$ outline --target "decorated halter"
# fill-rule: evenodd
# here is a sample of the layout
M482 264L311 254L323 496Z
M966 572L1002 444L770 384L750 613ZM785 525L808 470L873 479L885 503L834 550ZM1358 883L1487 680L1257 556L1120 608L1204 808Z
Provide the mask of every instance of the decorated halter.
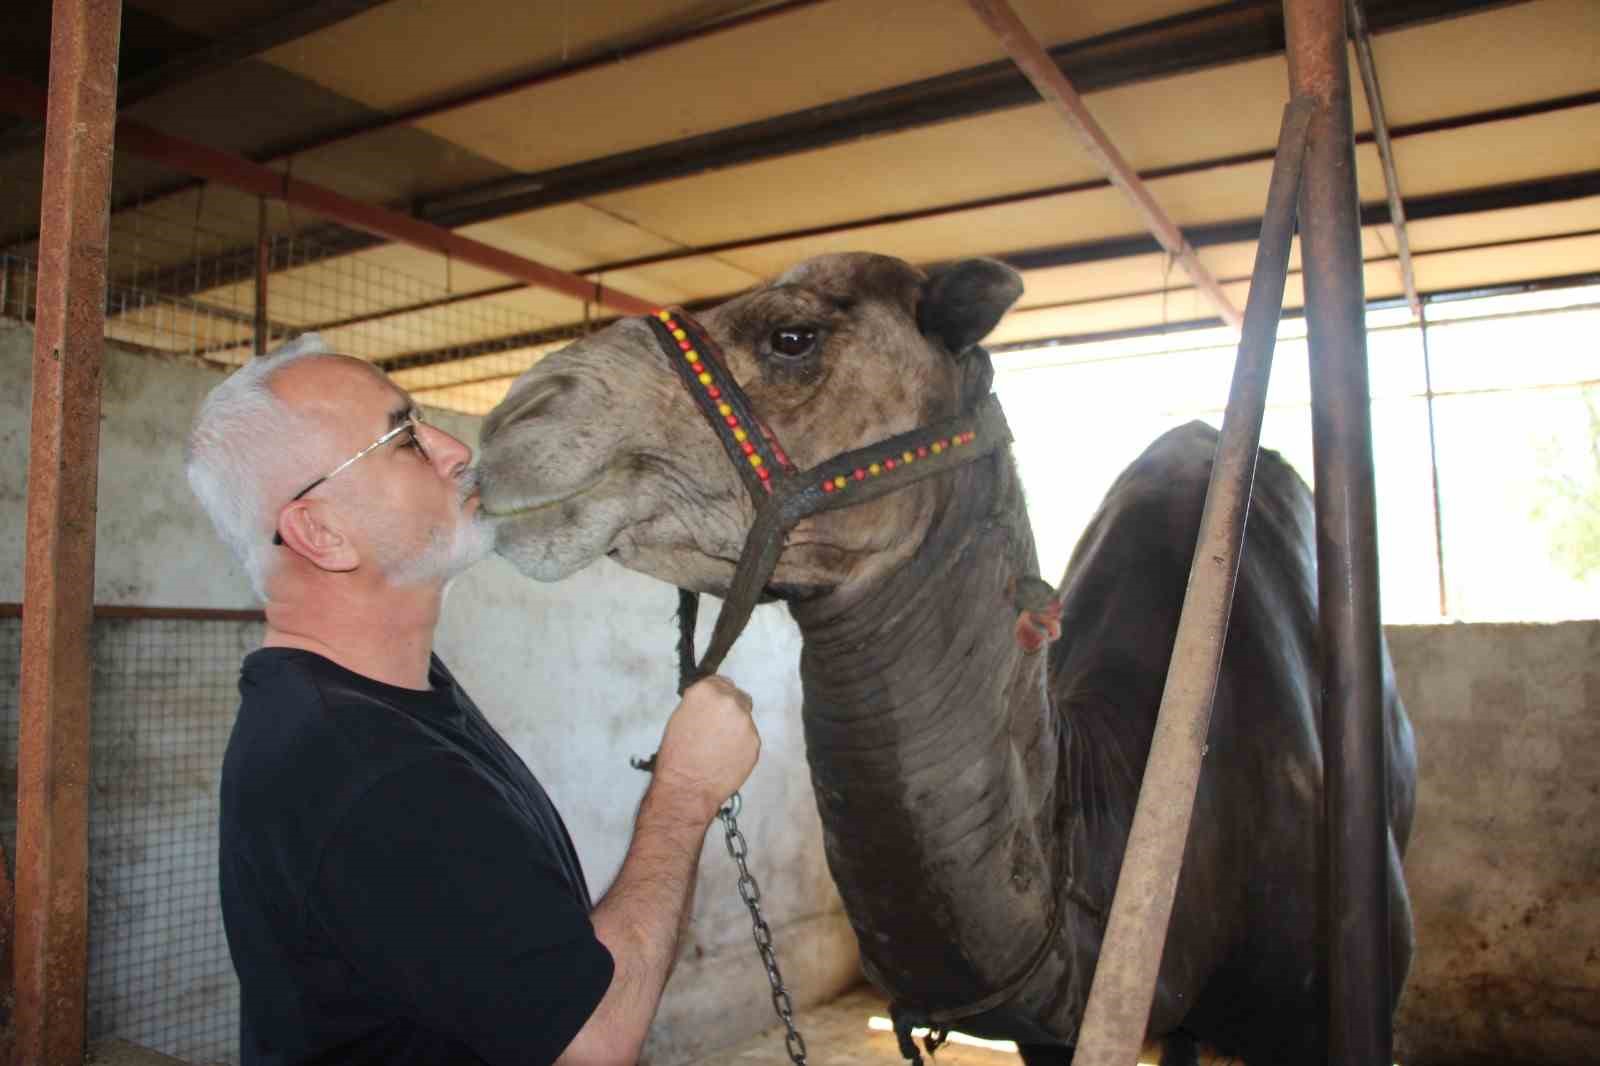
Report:
M786 533L805 517L877 499L911 483L970 463L1010 443L1011 435L997 398L991 394L964 413L836 456L805 471L797 470L772 431L765 425L730 372L720 349L704 328L682 310L662 310L647 319L665 355L719 439L753 498L757 514L738 562L734 579L705 654L696 664L693 654L693 632L697 601L694 594L680 589L680 691L699 678L715 672L743 629L777 565Z

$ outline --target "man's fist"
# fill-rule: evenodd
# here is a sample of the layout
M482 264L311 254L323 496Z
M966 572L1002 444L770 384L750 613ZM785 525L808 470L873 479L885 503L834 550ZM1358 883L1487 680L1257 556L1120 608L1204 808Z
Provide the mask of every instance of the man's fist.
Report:
M690 804L692 812L709 822L721 805L744 783L753 768L760 750L760 740L751 715L752 702L748 695L722 676L709 676L689 687L668 721L656 759L654 772L657 786L671 791L675 799Z

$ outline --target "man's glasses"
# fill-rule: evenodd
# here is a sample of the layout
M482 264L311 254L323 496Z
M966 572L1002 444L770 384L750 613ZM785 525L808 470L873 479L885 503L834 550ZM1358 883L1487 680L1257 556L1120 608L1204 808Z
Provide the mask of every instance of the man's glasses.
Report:
M297 501L322 484L340 474L358 461L401 435L407 435L409 439L404 442L403 447L414 447L427 460L427 454L417 430L425 421L421 409L413 407L405 414L400 422L380 436L370 444L322 476L314 480L293 496L285 505ZM273 545L280 545L284 543L281 533L274 529Z

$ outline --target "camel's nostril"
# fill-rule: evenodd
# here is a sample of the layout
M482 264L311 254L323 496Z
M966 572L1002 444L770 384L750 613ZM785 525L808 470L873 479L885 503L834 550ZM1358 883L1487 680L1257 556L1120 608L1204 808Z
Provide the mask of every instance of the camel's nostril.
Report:
M481 437L482 442L486 443L496 434L515 422L538 417L554 399L573 388L576 383L567 375L553 375L531 383L524 389L509 396L491 412L485 421Z

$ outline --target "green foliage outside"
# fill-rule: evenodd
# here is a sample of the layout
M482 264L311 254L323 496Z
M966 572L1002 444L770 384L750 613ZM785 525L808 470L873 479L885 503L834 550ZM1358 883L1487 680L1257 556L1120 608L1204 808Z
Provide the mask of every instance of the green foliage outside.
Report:
M1583 390L1582 398L1587 416L1587 438L1582 449L1563 448L1557 440L1547 440L1538 451L1542 472L1537 482L1537 501L1533 510L1533 517L1549 527L1552 558L1572 576L1581 581L1600 572L1600 390L1592 386Z

